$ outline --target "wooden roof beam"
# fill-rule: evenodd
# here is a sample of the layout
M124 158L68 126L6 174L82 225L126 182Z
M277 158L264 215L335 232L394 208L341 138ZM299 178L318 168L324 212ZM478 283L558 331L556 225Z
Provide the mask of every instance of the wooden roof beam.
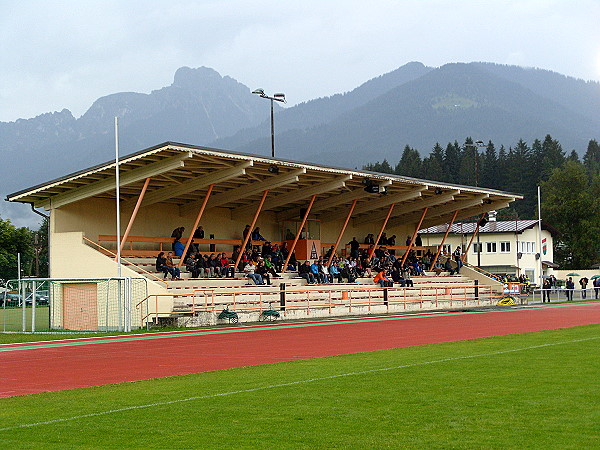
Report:
M270 177L262 181L238 187L213 196L208 203L208 208L212 208L222 206L232 202L235 202L248 197L259 194L266 190L270 190L297 182L299 181L299 176L307 172L305 168L300 169ZM182 215L191 210L197 209L196 206L200 206L202 202L188 203L180 207L180 211Z
M78 201L108 192L115 189L115 177L114 175L107 178L87 184L54 196L34 206L39 207L43 207L47 209L56 208ZM192 152L186 152L179 155L164 159L160 161L151 163L141 167L125 171L120 171L120 186L126 185L173 170L184 167L184 160L192 157ZM131 207L135 206L138 197L133 199Z
M418 188L410 191L401 193L384 195L377 198L369 199L356 206L354 211L354 215L363 214L373 210L389 206L393 203L399 203L411 200L420 197L423 191L427 189L427 186L418 186ZM321 218L322 222L327 222L340 219L345 217L347 210L343 209L339 209L328 214ZM368 195L373 196L373 194L369 194ZM384 215L381 219L382 219L386 216ZM372 218L367 221L373 220Z
M311 211L314 213L327 210L344 204L351 203L355 200L372 194L365 192L363 188L359 188L335 195L321 200L315 201ZM285 211L278 214L278 220L286 220L297 217L297 211L289 210L290 211ZM381 180L378 184L381 186L388 186L392 184L392 180Z
M388 226L392 226L396 225L400 222L405 223L404 219L398 217L408 212L419 216L422 214L422 210L426 207L431 207L454 200L454 195L458 195L459 191L452 191L440 195L436 195L425 200L418 200L409 204L399 205L393 218L388 221ZM355 225L381 220L386 215L378 214L373 214L362 217L360 217L354 220Z
M253 165L253 161L245 161L233 167L208 173L208 174L196 177L178 184L169 186L147 193L144 199L143 206L148 206L168 199L172 199L181 195L203 189L211 184L215 184L239 177L245 174L247 168ZM123 208L133 207L132 199L123 204Z
M266 210L272 209L292 203L300 202L313 196L336 190L345 187L345 182L351 179L352 175L345 175L328 182L315 184L315 185L292 191L267 200L263 209ZM254 209L252 205L240 208L236 208L235 212L241 214L247 214Z
M461 209L460 210L455 220L455 223L460 220L474 216L488 211L502 209L508 206L510 202L514 201L515 199L500 198L495 200L490 204L484 204L485 208L482 209L482 205L479 205ZM441 216L430 218L424 221L421 228L425 228L446 223L452 218L453 212L449 212Z

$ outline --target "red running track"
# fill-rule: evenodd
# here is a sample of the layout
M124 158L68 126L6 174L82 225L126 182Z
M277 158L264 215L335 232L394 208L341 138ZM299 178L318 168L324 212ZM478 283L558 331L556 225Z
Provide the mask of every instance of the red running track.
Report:
M600 323L600 302L558 306L514 309L505 311L466 313L427 314L303 323L194 331L181 333L163 333L133 337L94 338L76 341L49 341L42 343L0 345L0 397L4 397L194 373L230 368L336 355L528 332Z

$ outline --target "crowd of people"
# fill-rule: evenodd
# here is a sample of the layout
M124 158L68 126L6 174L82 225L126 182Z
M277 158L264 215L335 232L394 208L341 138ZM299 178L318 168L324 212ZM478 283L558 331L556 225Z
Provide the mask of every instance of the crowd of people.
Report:
M369 248L362 248L356 238L349 242L350 254L346 257L333 254L333 246L322 256L312 261L298 262L294 251L290 256L286 241L280 245L269 241L262 235L259 226L252 230L248 224L243 231L244 241L250 233L245 249L240 245L235 246L230 258L225 252L200 254L198 245L193 239L204 239L204 231L202 226L196 228L184 259L186 268L192 278L218 278L233 277L236 272L243 272L248 279L258 285L271 284L271 280L279 277L287 260L286 271L295 272L309 284L319 284L341 282L355 283L360 278L373 278L373 282L385 286L396 284L410 287L414 285L411 277L425 276L425 271L429 270L434 257L430 250L420 257L415 250L410 250L404 262L401 257L396 257L395 250L386 248L395 245L396 235L388 237L383 233L379 241L380 245L374 249L374 234L368 234L363 241ZM173 263L172 257L182 257L186 247L181 242L185 228L179 227L172 231L173 242L172 251L165 256L163 251L158 256L156 262L156 270L173 279L180 279L180 271ZM454 255L444 255L437 260L432 270L438 275L443 272L458 273L461 266L460 251ZM235 263L239 258L239 262L236 268ZM261 241L261 245L256 245L257 241Z

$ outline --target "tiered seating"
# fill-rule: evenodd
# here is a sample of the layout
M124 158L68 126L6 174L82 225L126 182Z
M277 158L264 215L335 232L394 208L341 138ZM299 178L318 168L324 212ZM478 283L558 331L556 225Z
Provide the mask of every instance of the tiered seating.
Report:
M191 278L182 265L182 280L173 281L166 279L167 291L173 295L173 312L178 315L193 315L203 311L220 311L227 306L234 307L237 311L250 310L262 310L280 306L280 282L285 284L286 309L303 309L327 308L331 309L337 305L348 307L375 304L382 304L383 289L373 283L373 278L361 278L355 283L337 283L317 285L310 285L295 273L280 274L280 278L271 278L272 285L254 285L241 273L236 273L235 278ZM428 306L442 300L461 298L474 292L473 281L460 275L449 276L445 273L438 276L430 273L427 277L413 277L414 288L405 289L398 287L388 288L388 300L392 303L419 303L422 307L424 302L432 302ZM162 279L163 274L155 270L155 259L146 257L127 258L124 264L129 264L132 269L153 280Z

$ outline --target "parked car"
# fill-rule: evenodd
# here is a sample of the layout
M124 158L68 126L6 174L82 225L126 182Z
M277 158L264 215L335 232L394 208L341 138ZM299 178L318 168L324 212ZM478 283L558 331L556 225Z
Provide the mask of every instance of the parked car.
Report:
M10 307L19 306L22 304L22 298L20 294L12 293L5 292L0 295L0 297L2 300L2 306Z

